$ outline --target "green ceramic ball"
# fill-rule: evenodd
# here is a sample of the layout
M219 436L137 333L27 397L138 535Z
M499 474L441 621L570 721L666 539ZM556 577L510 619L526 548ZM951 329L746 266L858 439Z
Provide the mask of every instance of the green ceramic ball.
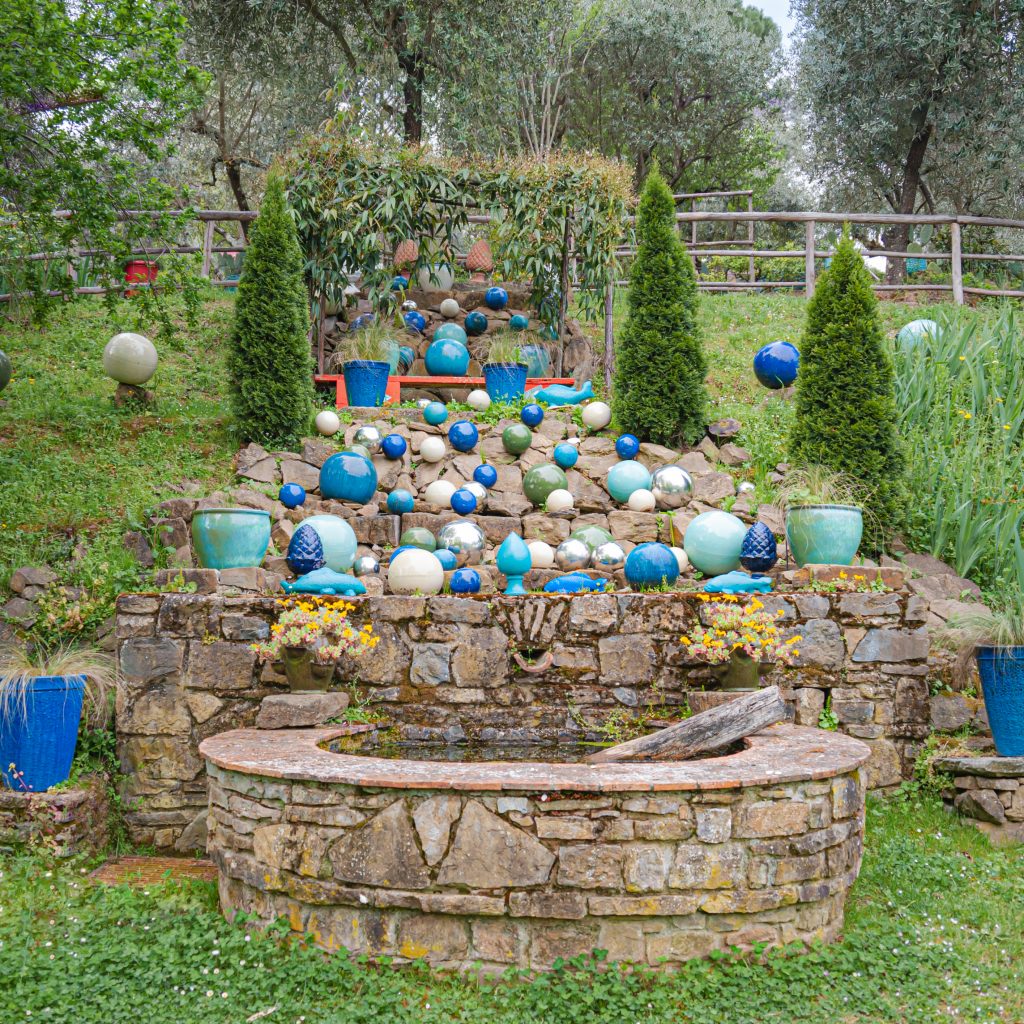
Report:
M562 469L551 463L533 466L525 475L523 481L523 491L527 498L535 506L540 507L544 505L552 491L559 489L568 489L568 484L566 476Z
M2 351L0 351L0 391L3 391L10 381L12 374L12 366L9 357Z
M432 532L428 529L424 527L413 527L403 532L400 539L400 546L415 547L433 553L436 549L436 540Z
M523 424L513 424L505 429L502 434L502 443L505 450L509 453L516 456L520 455L528 449L532 442L532 432Z
M601 545L613 541L612 534L607 530L595 524L585 524L575 529L570 535L570 539L580 540L587 545L591 552Z

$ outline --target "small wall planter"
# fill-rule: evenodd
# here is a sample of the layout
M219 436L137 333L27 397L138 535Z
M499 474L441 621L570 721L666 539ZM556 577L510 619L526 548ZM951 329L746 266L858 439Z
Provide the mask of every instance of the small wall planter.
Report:
M1024 647L979 647L976 651L976 659L983 690L987 716L997 751L1000 755L1008 757L1024 757Z
M263 510L216 508L195 511L191 526L193 543L200 566L204 568L222 569L259 566L262 562L269 544L271 528L270 514Z
M348 404L357 407L379 407L384 404L388 379L391 369L390 362L378 361L351 360L342 365Z
M522 398L525 392L528 368L526 363L488 363L483 366L486 391L493 402L509 402Z
M769 663L757 662L744 652L736 650L731 653L729 661L712 666L712 674L719 680L722 691L739 692L752 691L760 688L761 677L769 673L772 667Z
M834 564L849 565L855 557L861 541L863 530L863 518L861 509L855 506L834 504L794 505L786 515L786 533L791 553L798 565L815 564Z
M291 692L295 693L312 692L326 692L333 678L336 667L334 663L323 665L315 663L313 659L313 653L308 647L293 646L282 648L282 662Z

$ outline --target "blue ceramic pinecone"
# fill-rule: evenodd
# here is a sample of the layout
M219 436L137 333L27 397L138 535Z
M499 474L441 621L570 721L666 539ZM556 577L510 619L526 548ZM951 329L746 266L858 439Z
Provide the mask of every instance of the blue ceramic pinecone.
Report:
M740 558L741 565L750 572L767 572L776 564L778 556L776 540L771 530L762 522L756 522L747 532L742 543Z
M292 536L287 553L287 560L289 565L296 574L303 575L323 567L325 563L325 559L323 545L319 535L313 526L307 525L301 525Z

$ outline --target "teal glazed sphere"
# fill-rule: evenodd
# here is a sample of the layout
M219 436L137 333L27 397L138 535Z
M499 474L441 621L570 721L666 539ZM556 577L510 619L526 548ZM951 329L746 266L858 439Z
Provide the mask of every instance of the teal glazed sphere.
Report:
M320 470L320 493L323 498L366 504L375 494L377 487L377 472L372 462L367 456L350 451L342 451L329 456Z
M739 568L743 543L748 527L737 517L720 509L699 514L686 528L683 544L684 550L692 566L706 576L717 576Z
M442 423L447 419L448 411L444 404L435 401L429 403L424 407L423 416L425 422L431 425L438 425Z
M528 470L523 479L523 491L528 500L535 506L539 507L543 506L551 492L557 489L568 489L568 483L564 471L556 465L548 463L535 466Z
M919 319L909 322L900 329L897 336L898 343L904 348L911 349L923 342L932 342L938 337L939 331L938 323L929 319Z
M627 502L632 493L639 489L650 489L652 480L650 472L639 462L632 460L626 460L613 465L607 475L607 489L612 498L621 503Z
M453 340L462 343L464 346L468 340L467 332L463 327L456 323L452 322L446 322L437 327L432 336L432 341L447 340Z
M579 456L578 446L563 442L556 445L553 452L554 462L563 469L568 469L573 467L578 460Z
M530 446L532 442L532 432L523 424L513 424L505 429L502 434L502 443L505 450L510 454L518 456L525 452Z
M580 541L585 544L592 553L602 545L613 541L612 534L607 530L595 524L585 524L572 531L569 539Z
M436 539L431 531L424 527L414 527L403 532L400 538L400 547L415 547L430 552L434 552L437 546Z
M191 531L197 558L202 568L224 569L260 566L269 546L271 525L269 512L247 509L207 509L195 511L192 519Z
M679 566L675 555L667 545L660 543L642 543L633 549L626 558L624 570L627 581L633 587L656 587L665 585L670 586L674 584L679 575Z
M396 489L389 494L387 500L387 508L389 512L399 515L412 512L414 508L414 499L412 493L405 489Z
M432 376L448 376L461 377L466 376L469 367L470 355L468 348L463 343L450 339L442 339L433 341L427 349L425 356L425 363L428 374Z
M357 547L357 542L354 531L347 521L338 516L327 514L321 514L304 519L302 525L312 527L320 537L326 566L336 572L347 572L354 563Z
M529 344L521 347L520 352L520 360L526 363L528 376L532 378L537 377L545 377L549 375L551 370L550 354L545 346L537 344Z
M528 329L529 325L529 320L527 316L518 313L511 316L509 322L509 329L513 331L524 331Z
M486 331L488 324L487 317L482 313L478 311L472 311L466 315L464 324L467 334L471 336L477 336L481 335Z

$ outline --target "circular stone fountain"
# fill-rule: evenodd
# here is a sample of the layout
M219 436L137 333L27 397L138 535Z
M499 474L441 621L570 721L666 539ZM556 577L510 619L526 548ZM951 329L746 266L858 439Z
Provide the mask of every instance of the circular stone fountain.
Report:
M607 949L610 960L669 966L719 950L838 938L847 894L860 868L868 746L853 737L783 724L749 737L738 753L695 761L610 764L401 760L332 752L327 744L352 743L353 726L283 731L239 730L208 738L200 746L208 767L210 808L208 849L218 867L221 906L226 913L243 911L267 922L281 917L322 947L460 969L471 967L549 969L555 960Z

